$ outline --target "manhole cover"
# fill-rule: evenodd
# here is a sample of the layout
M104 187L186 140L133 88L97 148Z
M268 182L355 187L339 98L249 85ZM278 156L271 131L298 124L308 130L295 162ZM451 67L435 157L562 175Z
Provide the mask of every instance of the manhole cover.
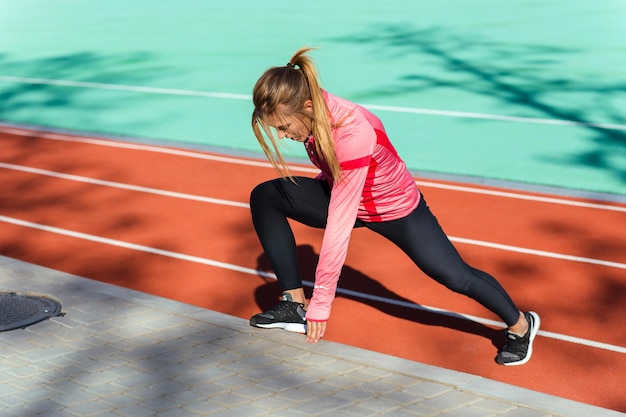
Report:
M27 293L29 294L21 294L13 292L0 292L0 331L6 331L26 327L52 317L63 315L60 301L46 295Z

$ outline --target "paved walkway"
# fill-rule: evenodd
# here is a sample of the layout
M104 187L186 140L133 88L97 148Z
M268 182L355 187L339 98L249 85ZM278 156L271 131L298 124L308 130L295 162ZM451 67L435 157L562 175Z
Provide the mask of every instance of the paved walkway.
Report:
M373 416L475 416L538 417L559 416L586 417L623 416L616 412L554 397L482 378L325 341L316 345L307 345L294 335L283 331L252 329L246 320L6 258L0 256L0 291L33 292L48 294L61 299L66 315L17 330L0 333L0 416L129 416L189 417L308 416L358 417Z

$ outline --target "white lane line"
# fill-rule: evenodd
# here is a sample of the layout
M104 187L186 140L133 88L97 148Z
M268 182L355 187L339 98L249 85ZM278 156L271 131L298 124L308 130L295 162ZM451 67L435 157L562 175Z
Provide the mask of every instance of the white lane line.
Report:
M79 137L53 133L37 132L9 127L0 126L0 132L18 136L35 137L43 139L65 141L81 143L125 149L144 151L229 163L273 169L269 162L251 160L247 159L214 155L165 147L109 140ZM545 197L492 190L463 186L458 186L427 181L416 180L419 186L451 190L456 191L487 195L570 206L622 212L626 212L626 206L621 206L606 204L592 203L549 197ZM289 168L294 172L316 174L320 171L316 168L294 165Z
M104 146L116 148L158 153L170 155L187 157L191 158L252 166L256 166L266 168L273 168L270 162L249 160L240 158L229 157L165 147L135 143L73 136L54 133L38 132L27 130L0 126L0 132L17 136L32 137L40 139L54 140L81 143L100 146ZM318 172L311 168L303 168L301 172Z
M587 208L622 212L626 212L626 206L618 206L606 204L591 203L579 201L561 199L552 197L545 197L492 190L463 186L444 184L418 180L416 181L419 186L436 188L478 194L482 194L501 197L539 202L564 205Z
M171 95L194 96L213 98L220 98L242 100L252 100L251 95L247 94L196 91L192 90L152 87L146 86L137 86L103 83L63 80L47 79L26 77L8 76L0 75L0 81L27 84L48 85L70 87L113 90L154 94Z
M538 124L555 125L584 127L600 129L619 130L626 130L626 125L607 123L596 123L575 121L559 119L536 118L499 115L479 113L441 110L407 107L390 106L370 104L363 104L363 106L372 110L388 111L392 112L424 114L429 115L490 120L534 124Z
M250 94L227 93L153 87L78 81L0 75L0 81L15 83L29 84L48 85L79 88L112 90L143 93L169 95L190 96L225 99L245 100L249 102L252 98ZM372 110L386 111L399 113L420 114L450 117L479 119L520 123L574 126L614 130L626 130L626 125L607 123L596 123L575 121L559 119L535 118L455 111L440 110L411 107L393 106L370 104L363 104L363 106Z
M167 257L191 262L245 273L255 275L268 276L268 273L213 260L150 247L103 237L40 224L0 215L0 221L19 226L70 237L108 245Z
M498 249L506 251L514 252L536 256L576 262L585 263L609 267L621 269L626 269L626 264L615 262L583 257L568 255L545 251L519 247L514 246L482 241L471 239L449 236L449 240L454 242L467 244L476 246L487 247L493 249Z
M209 259L122 241L40 224L0 215L0 221L19 226L79 239L166 257L243 273L251 275L275 279L275 274L241 266ZM498 327L507 327L504 323L474 316L467 315L433 307L426 306L404 301L391 299L339 288L338 293L354 297L382 302L399 306L460 318ZM626 348L552 332L540 331L540 335L590 347L622 353L626 353ZM305 281L305 285L312 286L311 282Z
M338 288L337 292L341 294L384 303L442 315L473 321L485 325L506 328L506 324L500 321L496 321L475 316L455 312L430 306L422 305L406 301L391 299L344 289ZM539 330L538 335L563 341L616 352L621 353L626 353L626 347L618 346L576 337L561 334L547 331ZM308 282L307 285L313 285Z
M0 162L0 168L8 169L56 178L115 188L152 194L213 204L230 206L242 208L249 208L249 204L233 201L168 191L152 188L138 186L115 182L107 181L80 176L61 173L35 168L27 167ZM448 236L451 241L459 243L490 248L542 257L597 265L621 269L626 269L626 264L598 259L582 257L526 248L477 240L451 236Z
M123 183L107 181L81 176L66 174L57 172L34 168L4 163L0 162L0 168L20 171L40 175L48 176L61 179L109 187L159 195L169 197L197 201L208 203L246 208L250 208L248 204L227 200L213 198L158 189L132 185Z

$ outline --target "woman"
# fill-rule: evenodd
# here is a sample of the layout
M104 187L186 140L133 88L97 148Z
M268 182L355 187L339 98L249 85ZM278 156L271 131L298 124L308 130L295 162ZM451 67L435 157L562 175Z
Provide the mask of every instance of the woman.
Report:
M536 313L519 311L507 293L493 277L466 264L450 242L431 213L412 176L388 139L381 121L366 109L329 93L320 88L317 72L308 54L312 48L303 48L297 51L286 66L269 68L258 80L253 89L254 111L252 117L253 131L266 155L282 177L259 185L251 193L250 205L254 226L264 250L283 290L282 301L272 309L251 317L250 325L263 328L280 328L305 334L308 342L316 343L324 336L341 269L345 260L351 231L355 227L365 227L387 238L403 250L422 271L451 290L469 296L499 316L508 325L506 343L495 360L502 365L522 365L531 358L532 345L541 321ZM317 267L312 298L307 306L297 263L296 244L287 218L325 230ZM292 177L278 148L277 139L287 138L303 143L311 160L322 172L315 178Z

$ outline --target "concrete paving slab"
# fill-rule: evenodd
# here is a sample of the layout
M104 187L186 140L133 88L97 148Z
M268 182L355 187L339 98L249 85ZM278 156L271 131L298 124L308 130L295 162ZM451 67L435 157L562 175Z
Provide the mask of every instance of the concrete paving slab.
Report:
M617 412L536 392L476 376L439 368L353 347L325 341L315 345L303 344L301 338L287 332L252 328L243 319L0 256L0 291L33 292L48 294L62 301L65 314L24 328L0 333L0 370L4 376L0 388L0 414L4 416L165 417L223 416L227 417L268 416L376 416L403 417L407 416L600 417L623 416Z

